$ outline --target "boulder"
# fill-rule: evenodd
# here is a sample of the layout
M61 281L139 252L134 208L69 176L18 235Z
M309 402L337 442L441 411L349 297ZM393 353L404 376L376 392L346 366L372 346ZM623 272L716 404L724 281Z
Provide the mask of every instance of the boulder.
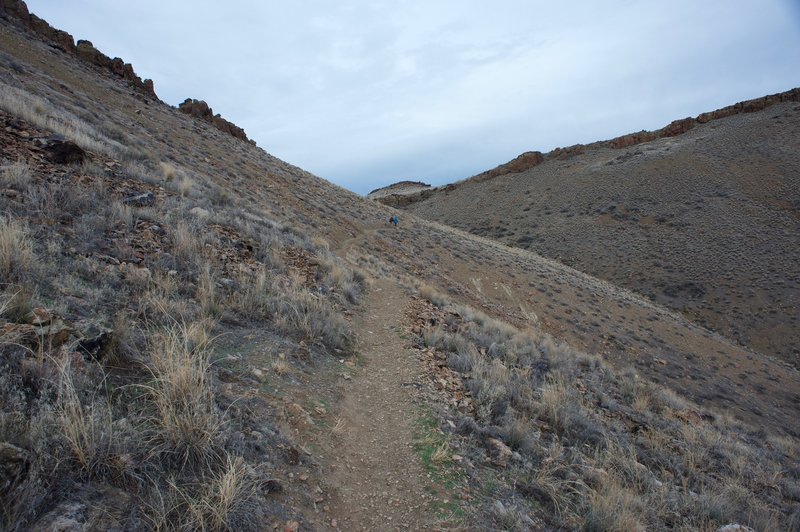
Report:
M60 136L54 135L46 139L45 149L48 153L50 159L53 163L60 164L79 164L83 162L86 156L85 151L75 143Z
M512 456L513 452L507 445L498 439L494 438L488 438L487 443L491 456L491 463L496 466L506 468L509 460Z
M31 353L35 353L40 348L57 348L64 345L73 333L73 329L66 324L62 319L54 318L48 325L40 326L36 325L11 323L5 324L2 328L2 336L8 341L29 348Z
M184 113L210 123L213 118L213 113L211 109L205 101L192 99L193 98L188 98L178 106L179 110Z
M84 333L84 337L79 340L76 345L76 350L85 356L95 360L100 361L106 356L108 349L112 344L113 334L112 330L100 326L95 324L91 324Z
M248 138L244 130L231 122L223 118L218 114L214 116L213 111L205 101L188 98L178 106L179 110L184 113L209 123L219 130L241 140L252 143Z

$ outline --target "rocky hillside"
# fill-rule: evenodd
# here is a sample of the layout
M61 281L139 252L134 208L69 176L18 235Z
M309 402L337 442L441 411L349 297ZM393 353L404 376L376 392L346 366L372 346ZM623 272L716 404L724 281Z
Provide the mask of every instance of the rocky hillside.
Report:
M735 341L798 366L800 357L797 331L800 326L800 239L800 102L800 90L794 90L741 103L693 118L676 121L659 131L638 133L603 142L557 150L546 154L531 151L506 164L453 185L393 203L423 217L536 252L639 293Z
M642 297L531 252L405 214L397 228L385 222L396 210L352 194L151 96L112 70L82 59L39 31L40 19L21 17L23 3L4 1L0 21L0 530L234 530L475 529L714 530L739 523L760 530L793 530L800 520L799 373Z

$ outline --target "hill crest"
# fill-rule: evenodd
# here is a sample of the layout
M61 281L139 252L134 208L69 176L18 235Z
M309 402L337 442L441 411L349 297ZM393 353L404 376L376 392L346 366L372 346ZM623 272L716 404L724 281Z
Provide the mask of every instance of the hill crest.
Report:
M608 140L597 141L589 144L577 144L567 147L558 147L546 153L538 151L527 151L513 159L494 168L457 182L432 188L435 191L450 191L467 181L484 181L508 174L520 173L535 167L546 161L567 159L584 153L588 150L607 147L618 150L664 138L680 136L698 125L740 114L762 111L778 103L790 101L800 101L800 88L794 88L783 92L743 101L712 111L702 113L693 118L689 117L675 120L658 130L648 131L644 130L619 136ZM400 182L373 191L367 196L392 206L401 207L432 196L431 194L415 190L397 190L383 194L375 193L389 190L404 182Z

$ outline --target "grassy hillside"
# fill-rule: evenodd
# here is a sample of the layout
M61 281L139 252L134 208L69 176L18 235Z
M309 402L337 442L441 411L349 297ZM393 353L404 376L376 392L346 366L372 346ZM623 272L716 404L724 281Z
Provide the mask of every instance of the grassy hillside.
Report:
M411 213L550 257L575 268L637 292L741 344L800 366L800 346L797 333L800 323L800 149L800 102L786 101L757 112L734 115L702 123L681 134L616 149L609 143L598 143L524 165L511 165L439 190L406 207Z
M800 377L795 372L634 294L540 256L402 213L356 196L162 102L109 71L86 62L0 16L0 404L0 529L148 529L223 530L387 528L393 515L411 515L414 528L710 529L736 522L762 529L797 529L800 518L800 473L797 469ZM356 464L358 447L376 450ZM389 227L385 219L397 212L401 226Z

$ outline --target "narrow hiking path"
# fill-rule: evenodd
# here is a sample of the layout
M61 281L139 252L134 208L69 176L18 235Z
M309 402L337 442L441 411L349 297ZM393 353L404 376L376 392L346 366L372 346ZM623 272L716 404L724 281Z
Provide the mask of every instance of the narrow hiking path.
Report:
M347 383L339 408L337 428L332 431L323 467L328 471L326 482L332 491L331 509L332 525L342 530L421 530L441 527L436 512L443 502L439 487L428 475L414 449L414 435L422 409L413 395L413 385L419 378L421 371L415 352L405 346L403 317L408 298L401 287L391 280L382 279L375 282L368 292L363 313L356 324L357 338L362 365Z

